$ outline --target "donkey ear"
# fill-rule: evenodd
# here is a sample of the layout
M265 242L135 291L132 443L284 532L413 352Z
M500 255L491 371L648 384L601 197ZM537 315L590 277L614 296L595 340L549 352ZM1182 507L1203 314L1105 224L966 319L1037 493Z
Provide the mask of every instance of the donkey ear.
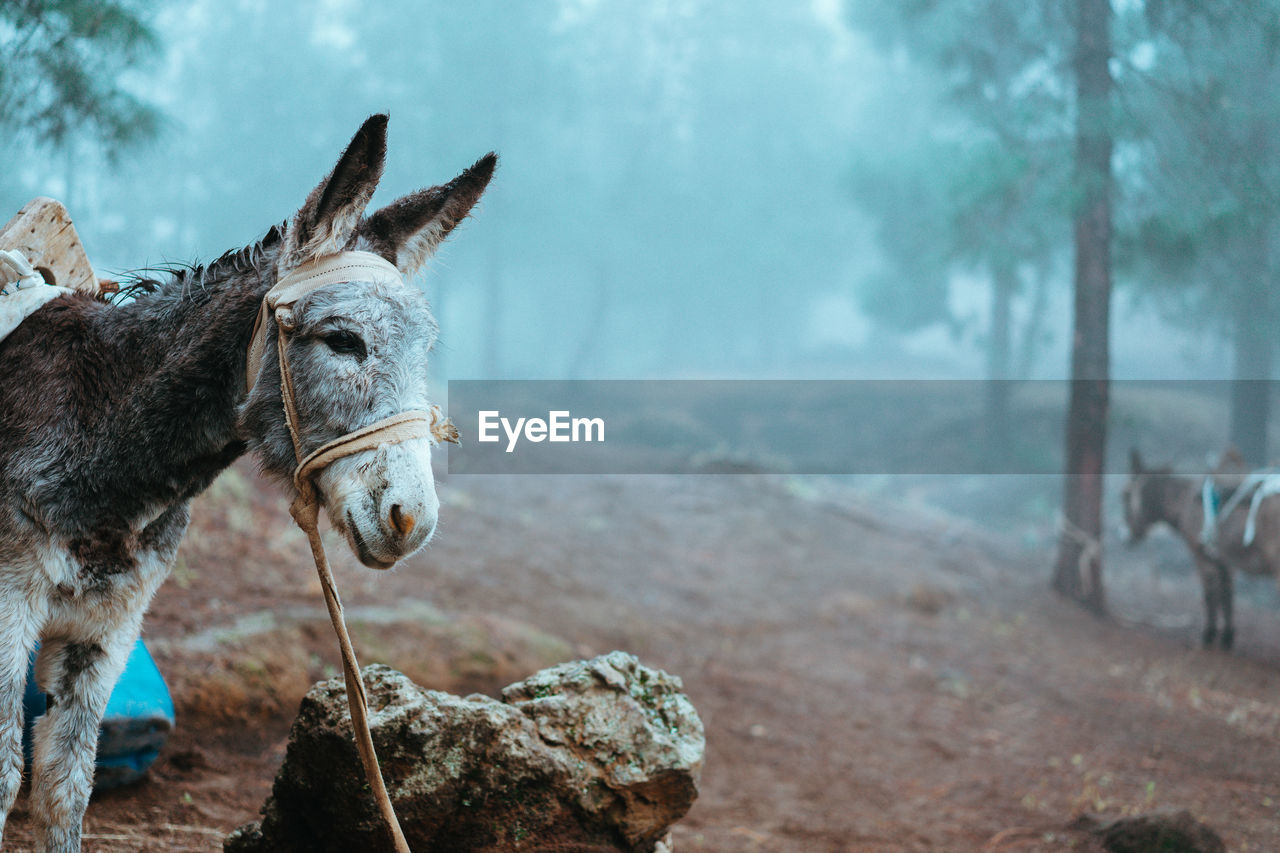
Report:
M489 183L497 162L496 154L490 152L449 183L421 190L404 197L377 211L362 222L360 228L361 246L380 255L396 266L406 278L412 277L426 262L452 230L466 217Z
M1142 473L1144 469L1140 454L1136 447L1132 447L1130 451L1130 474L1138 474Z
M280 256L280 266L288 268L316 257L346 250L354 241L357 227L382 175L386 150L387 114L378 114L368 118L357 132L332 171L311 193L286 230L285 243Z

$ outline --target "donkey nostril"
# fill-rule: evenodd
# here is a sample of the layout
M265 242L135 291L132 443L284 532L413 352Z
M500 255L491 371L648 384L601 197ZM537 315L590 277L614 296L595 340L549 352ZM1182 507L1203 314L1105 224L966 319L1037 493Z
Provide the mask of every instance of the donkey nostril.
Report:
M392 528L402 536L407 536L411 533L415 526L415 520L412 515L403 512L400 505L392 505L390 512L390 520Z

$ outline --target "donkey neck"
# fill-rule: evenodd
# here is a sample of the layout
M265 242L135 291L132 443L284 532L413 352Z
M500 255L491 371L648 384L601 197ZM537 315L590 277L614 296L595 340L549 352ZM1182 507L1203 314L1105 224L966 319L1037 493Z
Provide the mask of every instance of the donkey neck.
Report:
M244 443L238 423L238 410L245 397L246 355L259 305L274 279L271 263L248 269L229 269L221 261L207 270L175 278L155 293L102 315L104 337L117 341L130 385L126 428L145 435L151 447L173 461L178 478L205 478L200 460L210 455L221 456L227 451L244 452Z
M244 398L246 352L259 302L273 279L273 263L234 263L243 255L262 262L262 250L223 258L206 270L180 274L130 303L113 307L77 296L58 298L27 320L0 353L0 364L35 365L29 387L0 388L1 401L13 411L26 410L0 426L4 436L35 435L52 424L57 446L14 450L0 465L0 474L42 484L28 498L29 515L49 528L71 534L108 529L133 529L164 509L192 499L247 448L238 423L238 409Z
M262 271L221 272L216 264L211 270L177 278L161 287L160 291L102 315L103 337L118 344L123 369L131 374L136 397L147 398L156 408L176 413L189 431L208 430L223 434L234 427L236 407L244 400L246 354L259 307L274 278L269 265ZM158 430L174 426L154 418L148 421Z
M1199 495L1200 485L1195 479L1171 474L1165 474L1152 480L1154 502L1158 519L1165 522L1178 531L1183 538L1192 543L1199 543L1204 509L1199 505Z

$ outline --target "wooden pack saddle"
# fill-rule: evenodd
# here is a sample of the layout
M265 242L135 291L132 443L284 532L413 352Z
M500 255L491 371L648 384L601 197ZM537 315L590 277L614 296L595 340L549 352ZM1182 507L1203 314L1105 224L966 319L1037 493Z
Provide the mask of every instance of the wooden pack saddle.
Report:
M99 281L90 262L66 208L59 202L47 197L37 197L26 204L0 231L0 249L15 250L22 253L48 283L70 288L96 296L115 290L114 282Z

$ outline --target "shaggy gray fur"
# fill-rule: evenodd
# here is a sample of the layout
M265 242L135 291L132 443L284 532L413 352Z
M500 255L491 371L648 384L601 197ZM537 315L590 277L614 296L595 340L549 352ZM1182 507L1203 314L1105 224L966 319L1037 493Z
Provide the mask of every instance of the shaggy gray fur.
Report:
M374 115L361 128L331 174L319 185L288 225L271 229L263 240L202 268L189 269L140 287L136 300L111 305L76 293L51 301L0 343L0 830L21 782L22 691L29 652L41 640L36 677L53 702L37 725L31 806L42 851L78 851L81 822L91 786L98 724L151 597L168 573L187 524L189 502L246 449L254 449L267 473L287 481L296 463L281 409L276 348L269 346L255 391L245 400L246 353L260 299L282 273L318 254L357 247L378 252L411 276L422 261L423 233L435 245L470 209L488 184L496 159L490 154L449 184L420 192L435 212L401 201L366 219L363 212L382 171L387 117ZM427 407L426 360L437 329L422 295L410 288L351 282L319 289L294 306L298 325L287 349L297 389L304 451L401 410ZM429 443L422 440L349 457L317 480L331 518L364 563L385 568L430 539L438 506L430 476Z

